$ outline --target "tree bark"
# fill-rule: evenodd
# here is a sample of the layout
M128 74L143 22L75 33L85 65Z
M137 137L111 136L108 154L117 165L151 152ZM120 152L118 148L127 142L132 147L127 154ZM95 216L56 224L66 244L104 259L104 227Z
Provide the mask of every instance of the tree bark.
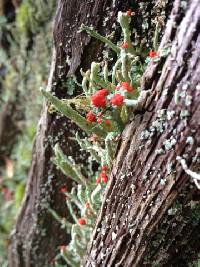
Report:
M180 10L180 2L176 0L172 18L176 22L188 27L187 35L174 27L172 22L168 24L160 49L172 43L172 61L169 56L157 63L151 63L142 82L143 91L151 88L154 93L150 98L143 112L135 114L123 134L123 141L113 166L112 177L101 212L98 219L92 242L86 257L85 266L152 266L152 262L168 266L180 266L187 242L198 237L196 230L197 222L193 224L190 219L193 215L193 211L190 206L192 202L194 207L198 196L196 188L189 184L189 179L184 173L180 165L176 160L176 155L189 154L187 160L189 166L195 170L197 162L190 163L196 149L199 145L198 126L199 102L199 91L194 89L198 80L197 66L199 62L197 58L199 46L195 48L194 44L199 44L197 33L191 30L193 22L197 28L199 17L198 8L194 9L197 1L191 1L186 13ZM52 208L62 217L67 217L67 212L64 199L59 191L62 186L72 187L70 179L57 170L52 162L54 144L59 142L66 154L74 157L77 162L84 163L87 155L80 155L78 146L73 139L74 132L78 130L76 126L61 115L48 112L48 106L45 102L39 125L33 151L33 158L22 208L11 237L11 243L9 257L9 266L16 267L49 266L55 255L57 246L67 244L70 239L48 212L48 207ZM93 25L103 35L110 33L118 11L124 11L135 4L131 1L103 1L59 0L54 26L54 50L48 87L58 98L71 97L65 88L66 78L74 74L78 74L81 67L85 70L89 68L92 61L99 61L103 47L99 42L78 31L81 24ZM156 119L157 111L161 109L171 111L176 107L176 113L171 120L167 122L163 133L154 133L151 140L140 140L141 133L150 127ZM192 105L184 107L183 98L177 106L174 102L174 92L177 84L180 92L182 85L188 80L192 85L188 91L192 96ZM174 134L177 142L173 149L165 151L164 155L156 155L155 151L161 144L172 136L172 126L178 130ZM166 211L176 201L183 206L169 221ZM187 127L182 119L178 119L181 110L189 109L189 116L186 121ZM194 136L195 143L191 146L184 144L186 136ZM191 251L197 252L197 246L190 242L187 248L191 256ZM136 12L136 24L140 29L141 19L140 14ZM181 242L176 237L183 235L184 231L188 233ZM167 175L165 165L172 168L171 174ZM188 221L178 219L185 214L188 218ZM161 177L167 180L165 185L160 184ZM174 224L178 224L176 236L174 232ZM77 87L73 96L80 93ZM105 28L103 18L108 18ZM179 260L174 263L173 259L176 255ZM102 228L106 230L105 235L101 234ZM183 65L182 56L188 64ZM190 12L194 15L194 21L191 19ZM161 242L157 241L162 232ZM147 180L140 179L147 177ZM172 225L167 224L172 221Z
M60 229L60 224L56 221L48 211L48 207L52 208L62 217L67 217L67 210L64 197L60 192L60 188L66 185L69 190L71 185L71 180L58 171L52 161L54 154L53 147L58 141L67 155L71 155L79 163L84 163L86 155L80 155L79 148L73 137L75 131L78 131L77 126L61 115L56 113L50 114L48 111L48 106L45 102L34 144L31 166L23 204L14 229L11 235L11 244L9 252L9 267L42 267L49 266L56 255L58 246L66 244L70 241L64 230ZM79 73L80 68L88 69L93 60L98 60L101 56L103 45L84 34L79 32L81 24L93 25L102 34L110 33L111 27L115 21L117 12L123 8L127 9L130 3L127 1L121 5L117 0L114 6L111 1L105 1L97 0L93 1L69 0L59 0L54 23L54 46L51 70L48 85L48 89L55 93L59 98L67 97L71 97L64 86L67 78L74 74ZM104 27L101 18L108 15L107 29ZM79 91L76 87L76 89L72 96L78 95ZM65 60L70 57L70 63Z
M20 132L19 126L18 128L17 126L17 122L23 119L23 115L22 113L17 111L17 107L16 103L12 101L9 101L5 104L4 104L3 108L0 114L0 165L4 165L2 163L4 162L5 158L10 156L12 150L16 142L16 139Z
M151 89L151 95L146 103L143 111L132 114L132 118L122 134L122 142L112 169L110 180L103 205L97 221L92 240L86 255L84 266L174 266L188 266L188 264L199 251L199 228L200 224L199 215L199 193L193 180L186 174L177 158L179 156L185 159L190 169L199 172L200 120L200 60L199 56L200 50L200 36L199 32L200 18L199 0L190 0L184 10L181 0L176 0L159 48L160 52L167 47L171 47L169 55L158 62L150 63L143 77L141 84L143 90Z

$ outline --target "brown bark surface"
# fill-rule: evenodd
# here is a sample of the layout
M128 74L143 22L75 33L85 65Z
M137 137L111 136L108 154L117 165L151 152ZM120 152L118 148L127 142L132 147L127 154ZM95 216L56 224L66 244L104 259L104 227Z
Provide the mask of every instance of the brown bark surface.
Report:
M183 23L182 32L169 22L161 47L172 45L172 60L168 57L157 63L152 63L144 76L142 84L144 90L151 88L155 93L149 100L143 112L134 115L132 120L123 133L123 141L113 168L112 177L103 207L100 214L94 234L94 241L88 251L85 266L91 266L95 261L95 266L139 266L143 265L152 266L152 260L161 264L174 264L181 267L180 261L173 263L173 257L179 254L182 259L185 244L192 238L197 238L196 229L189 221L180 221L178 217L173 216L170 225L166 211L175 200L179 201L184 208L178 213L193 216L193 212L190 207L191 201L195 207L197 193L195 187L188 185L189 179L184 173L180 165L175 159L177 155L188 154L187 162L191 168L196 168L197 162L191 164L191 160L199 143L198 135L199 91L195 89L198 78L197 68L199 63L198 52L199 47L194 47L199 43L197 31L190 30L199 23L199 12L196 6L198 2L194 0L187 10L188 18L183 19L185 12L180 10L180 2L176 1L172 19L178 23ZM72 155L78 163L85 162L86 155L80 155L79 148L73 139L76 126L61 115L48 113L48 107L45 102L34 146L32 163L22 209L18 218L16 226L12 234L9 261L9 267L28 267L32 266L41 267L49 266L55 255L57 246L67 244L68 240L66 234L48 212L46 206L50 206L61 216L66 216L67 212L64 198L59 192L60 188L65 185L70 188L70 180L57 170L52 162L54 144L59 142L67 155ZM116 19L117 10L125 10L132 5L132 1L102 1L60 0L55 18L54 29L54 50L48 88L60 98L70 97L65 87L66 77L78 73L81 66L85 70L89 68L92 61L99 60L103 47L99 42L78 31L81 24L93 25L98 31L104 35L111 32L113 23ZM157 118L157 113L159 109L175 110L176 114L163 126L164 132L155 131L147 140L139 140L142 132L150 127ZM177 106L174 102L174 92L176 88L180 91L187 80L192 84L187 92L192 95L192 105L186 106L183 97ZM170 150L161 155L156 155L154 151L173 135L177 142ZM175 236L173 225L178 225L176 235L182 236L186 229L188 234L184 239L185 243L181 242L176 238L166 238ZM180 110L189 110L189 115L186 119L187 126L180 117ZM185 143L186 138L191 135L195 138L192 146ZM166 175L166 165L171 166L172 170L170 174ZM165 186L159 183L162 177L167 179ZM197 245L189 243L188 247L197 249ZM109 17L105 28L102 20ZM161 230L163 238L159 243L160 235ZM178 130L172 134L173 126ZM73 96L80 92L77 88ZM138 18L138 25L140 24L141 18ZM150 244L149 239L155 241Z
M22 120L23 116L24 115L17 111L17 105L11 101L9 101L5 104L4 104L3 108L0 114L0 164L1 166L7 156L10 156L12 150L16 141L17 136L20 132L20 130L16 123L21 120Z
M199 210L196 205L199 204L199 193L192 179L186 174L181 165L177 160L177 155L185 158L190 170L200 172L198 148L200 144L200 57L200 36L199 32L200 20L199 0L188 1L188 5L184 8L181 1L175 0L173 10L160 46L159 51L170 46L170 54L158 62L150 63L142 80L142 90L152 89L152 93L147 102L142 112L133 114L132 119L123 132L121 145L113 165L110 182L105 197L85 260L84 266L124 266L128 267L145 266L187 266L193 255L199 252L199 214Z
M74 133L78 130L76 125L61 115L56 113L50 114L48 111L48 106L45 102L39 124L33 150L32 163L22 208L15 227L11 236L11 243L9 255L9 267L42 267L49 266L55 256L58 246L66 244L70 241L65 231L60 228L60 224L56 221L48 211L47 206L52 208L62 217L67 217L67 210L64 197L59 191L62 186L66 186L69 190L71 186L71 180L58 171L52 161L54 154L53 147L58 141L67 155L72 155L78 164L84 162L86 155L80 154L78 145L74 139ZM102 34L110 33L111 26L116 19L116 15L118 11L128 7L128 0L121 4L117 0L114 6L111 1L105 1L97 0L93 1L71 0L59 0L54 25L54 49L48 87L53 92L60 98L69 96L65 87L66 77L78 73L81 67L85 70L89 68L92 61L98 59L101 55L103 46L98 42L85 34L78 31L81 24L92 25ZM106 29L103 25L102 18L107 16L109 17ZM73 97L79 93L78 88L73 94ZM67 58L70 58L70 63L65 62Z

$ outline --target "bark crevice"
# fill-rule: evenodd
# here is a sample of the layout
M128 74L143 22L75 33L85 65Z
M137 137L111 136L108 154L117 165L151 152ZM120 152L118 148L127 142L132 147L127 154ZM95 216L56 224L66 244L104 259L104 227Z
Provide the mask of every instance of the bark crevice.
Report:
M153 266L157 264L161 266L179 266L180 257L176 262L169 253L172 249L171 241L166 234L160 234L161 242L159 246L152 246L151 241L155 238L157 229L162 229L163 233L168 229L172 237L173 230L170 226L162 224L164 219L169 217L167 211L177 202L182 202L182 193L186 199L183 205L183 210L187 207L192 199L199 194L191 178L187 176L176 159L178 155L185 157L188 164L192 170L198 170L199 163L192 160L200 143L200 129L197 117L200 112L199 106L200 96L199 92L196 88L200 81L198 76L200 71L196 67L197 61L199 65L199 32L200 12L198 8L198 1L189 1L186 11L182 11L181 1L175 1L173 10L160 46L159 51L170 44L171 52L164 60L158 63L151 63L144 74L142 81L142 90L152 89L156 95L149 102L146 113L137 115L126 128L123 134L121 146L113 166L112 176L90 245L85 260L84 266ZM120 232L124 232L124 238L129 232L131 236L122 254L120 250L122 240ZM188 222L180 221L180 233L184 224L193 231L193 226ZM179 103L175 98L175 92L180 93L187 89L184 97L179 96ZM159 114L162 110L169 119L159 118ZM184 258L185 254L180 243L176 250L181 252ZM144 129L149 132L149 137L141 138ZM189 136L193 137L194 143L190 144L186 141ZM188 104L186 98L192 98L192 103ZM197 245L194 249L198 255L199 246ZM190 240L190 236L184 237L184 242L187 243L186 239ZM157 71L162 67L162 72L158 76ZM163 153L157 153L158 149L162 149ZM174 216L174 220L178 223L178 217ZM168 244L164 250L162 244ZM187 264L191 260L186 257ZM199 222L198 216L196 222L197 226ZM149 254L154 254L154 257L149 257ZM178 211L179 217L182 211ZM191 198L187 199L188 194Z

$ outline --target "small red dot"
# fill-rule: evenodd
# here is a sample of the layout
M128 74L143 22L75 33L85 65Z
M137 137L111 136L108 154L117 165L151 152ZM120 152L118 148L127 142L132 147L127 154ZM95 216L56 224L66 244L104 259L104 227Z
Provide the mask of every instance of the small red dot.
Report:
M101 183L101 178L99 176L96 180L97 185L98 184Z
M67 188L66 187L62 187L61 189L60 187L60 192L63 193L67 192Z
M128 42L124 42L121 46L121 48L127 49L129 47Z
M107 120L105 121L106 125L111 125L111 121L109 120Z
M104 183L107 183L108 181L108 177L107 176L103 178Z
M79 217L78 222L80 225L85 225L86 224L86 220L84 218L80 218Z
M131 17L132 15L132 10L130 8L127 12L127 16Z
M103 171L106 171L107 170L107 166L103 165L102 168Z

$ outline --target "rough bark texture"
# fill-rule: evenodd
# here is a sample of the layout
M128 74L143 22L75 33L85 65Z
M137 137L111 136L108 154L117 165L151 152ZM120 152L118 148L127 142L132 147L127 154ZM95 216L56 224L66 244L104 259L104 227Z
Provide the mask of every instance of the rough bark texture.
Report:
M97 221L92 240L87 253L84 266L171 266L186 266L193 256L199 252L199 209L197 205L199 201L199 192L190 177L186 175L181 165L177 160L177 156L184 157L190 169L199 172L199 155L196 150L200 145L200 85L200 37L199 33L200 17L199 0L190 0L185 10L180 0L175 0L173 10L160 46L159 51L169 46L171 47L169 55L158 62L150 64L142 80L142 90L152 89L152 95L148 100L142 113L135 113L123 133L121 146L114 161L110 180L103 205ZM179 101L176 100L179 93ZM159 115L163 109L163 115Z
M69 240L57 221L52 218L47 209L47 205L51 207L61 216L67 216L67 211L64 197L59 191L62 186L66 186L70 189L71 181L55 168L51 158L54 156L53 147L58 141L67 155L73 155L76 161L80 163L85 161L85 155L80 155L77 143L73 139L77 127L71 122L62 116L56 113L50 114L48 111L48 106L45 102L39 124L37 134L34 145L32 163L22 208L15 227L11 236L11 243L9 257L9 267L28 267L32 266L39 267L49 266L55 255L58 246L66 244ZM88 25L93 25L100 32L104 34L109 33L118 11L129 6L129 1L119 5L117 0L115 6L112 6L112 1L105 1L97 0L93 1L71 0L60 0L55 18L54 29L54 50L48 88L52 91L60 98L68 96L64 85L67 76L74 74L81 66L84 70L89 68L92 61L100 57L103 45L96 41L90 41L90 37L83 33L78 32L79 28L83 22ZM109 14L106 30L103 26L101 18ZM71 64L65 63L68 56L70 59ZM77 90L73 96L79 93Z
M16 142L17 135L20 133L19 127L17 126L17 122L23 119L23 114L17 111L17 106L15 102L9 101L5 104L4 104L3 108L0 114L0 164L1 166L4 161L5 157L10 156L10 154Z
M106 200L101 211L93 238L97 241L92 243L87 255L85 266L91 266L95 262L95 266L139 266L143 265L152 266L152 262L148 257L161 264L172 264L173 257L183 250L186 243L166 237L174 235L174 225L178 220L175 215L172 219L172 227L169 222L166 212L170 205L176 200L182 203L183 207L180 214L193 214L189 205L197 194L195 189L186 186L189 180L175 159L176 155L189 153L188 158L188 164L195 168L198 162L191 163L191 157L195 154L195 150L199 143L199 136L192 130L197 130L199 109L198 105L199 93L195 88L198 79L197 66L199 62L197 58L199 47L195 48L197 42L197 33L191 30L193 22L197 28L198 8L194 9L198 2L193 0L187 12L193 12L194 22L189 14L188 19L184 18L182 32L169 23L161 47L172 43L172 61L169 56L158 63L152 63L144 77L142 84L144 89L151 89L157 94L157 102L153 96L149 100L145 112L136 114L131 122L124 131L122 144L113 168L112 177L106 196ZM63 196L59 192L60 188L65 185L70 188L70 180L57 170L52 162L54 144L59 142L67 155L72 155L78 163L84 162L86 155L80 155L77 145L73 139L74 133L77 129L75 125L57 113L49 114L47 104L45 103L38 129L33 151L33 159L22 209L11 237L11 243L9 259L9 267L42 267L49 266L55 255L57 246L67 244L68 240L65 233L49 213L46 206L50 206L62 216L66 216L67 212ZM86 34L77 31L82 23L93 26L104 35L110 32L118 10L126 10L136 1L102 1L60 0L55 18L54 31L54 51L48 88L59 97L70 97L64 88L67 76L78 73L81 66L84 70L89 68L91 61L99 60L103 46L98 42L89 38ZM157 110L164 109L171 110L176 108L176 114L167 124L163 133L154 133L151 140L139 140L143 130L148 129L156 118ZM192 105L184 107L184 99L176 106L174 102L174 92L177 87L180 92L185 81L189 81L192 85L187 92L193 96ZM177 142L173 149L166 151L164 155L155 155L155 149L159 148L164 140L168 139L173 135ZM180 221L178 233L182 234L185 230L192 235L184 238L186 242L196 235L195 228L190 226L189 222ZM172 19L179 24L184 16L184 12L179 12L180 4L177 0L173 13ZM189 109L189 116L185 127L183 120L178 117L181 109ZM191 146L185 143L186 137L190 135L195 138L195 143ZM165 166L172 163L173 170L167 177ZM158 243L161 228L165 230L164 238ZM161 177L168 179L165 185L160 184ZM109 18L105 27L102 22L105 17ZM177 133L171 133L173 127L177 128ZM154 248L150 248L150 239L155 241L151 244ZM187 64L183 64L182 56ZM181 266L179 262L173 266ZM79 94L78 89L73 95ZM101 235L103 229L106 235ZM159 227L161 220L163 224Z

